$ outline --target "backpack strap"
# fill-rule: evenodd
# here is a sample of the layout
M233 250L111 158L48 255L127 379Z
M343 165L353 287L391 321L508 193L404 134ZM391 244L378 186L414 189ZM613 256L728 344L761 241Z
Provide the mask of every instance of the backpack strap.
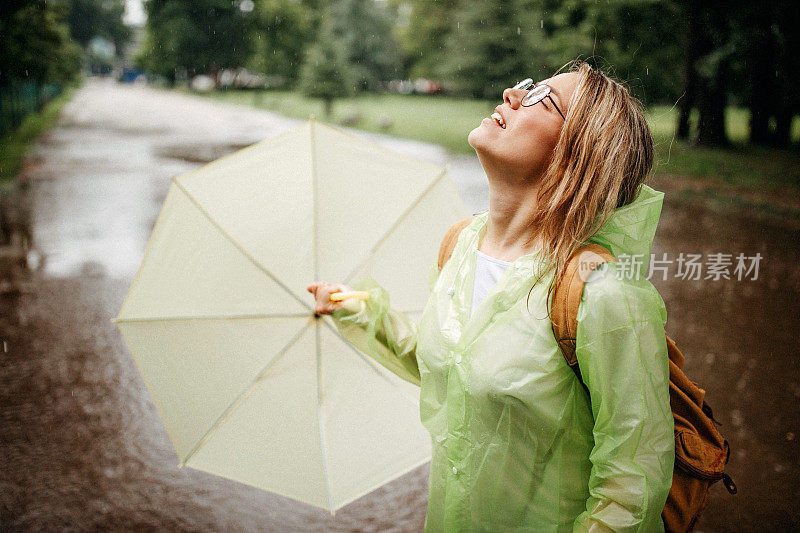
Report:
M583 381L576 356L577 315L585 282L593 270L605 262L618 260L604 247L594 243L584 245L575 250L566 263L559 281L555 286L551 309L551 320L555 337L567 363L573 371L588 394L588 388Z
M451 257L459 236L463 229L464 229L474 220L475 216L469 216L459 221L452 225L445 235L441 243L438 258L438 267L441 272L444 265L449 259Z

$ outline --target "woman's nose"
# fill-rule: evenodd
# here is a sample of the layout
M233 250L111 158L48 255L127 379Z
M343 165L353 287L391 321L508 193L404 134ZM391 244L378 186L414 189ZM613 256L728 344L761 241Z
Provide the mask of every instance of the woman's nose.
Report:
M518 109L522 98L527 91L520 89L506 88L503 93L503 97L504 101L510 105L514 109Z

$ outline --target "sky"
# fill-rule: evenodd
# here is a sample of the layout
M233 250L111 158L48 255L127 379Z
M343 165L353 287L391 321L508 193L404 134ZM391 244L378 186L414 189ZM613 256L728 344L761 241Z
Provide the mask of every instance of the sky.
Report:
M146 15L143 8L143 4L142 0L126 0L126 5L125 12L123 15L123 22L128 25L137 26L143 26L146 20Z

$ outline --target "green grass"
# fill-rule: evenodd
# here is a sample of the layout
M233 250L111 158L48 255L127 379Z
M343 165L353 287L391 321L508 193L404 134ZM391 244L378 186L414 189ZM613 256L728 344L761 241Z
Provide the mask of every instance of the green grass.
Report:
M57 120L63 107L70 99L75 88L80 84L80 80L65 87L61 94L46 104L40 112L32 113L26 117L16 130L0 138L0 189L7 189L13 186L17 175L21 167L22 159L32 146L34 140L53 125Z
M356 111L361 111L361 120L347 125L360 129L394 135L438 144L453 152L474 154L474 150L467 142L467 134L502 101L480 101L443 96L383 94L369 94L335 101L332 118L325 118L321 101L304 97L296 92L268 90L264 91L218 91L208 95L219 100L265 108L295 118L307 118L313 113L318 120L340 124L346 116ZM725 183L754 188L772 189L777 187L800 186L800 117L795 118L792 130L795 146L791 151L746 146L748 110L732 107L726 110L727 132L733 144L730 149L693 147L673 137L678 115L678 108L667 106L654 106L646 110L656 149L655 174L714 179ZM392 120L392 126L384 130L378 125L381 114ZM697 115L696 110L690 119L690 124L696 125Z
M234 91L217 91L208 96L229 102L256 106L274 111L290 117L306 119L313 113L317 120L343 125L343 119L354 112L360 112L362 119L348 126L368 131L377 132L438 144L455 153L474 153L474 149L467 143L467 134L478 125L482 119L490 114L499 102L489 102L443 96L385 94L369 94L334 101L332 118L324 117L324 106L320 100L306 98L296 92L286 91L264 91L256 92ZM381 129L378 119L383 115L389 117L393 124L387 129Z

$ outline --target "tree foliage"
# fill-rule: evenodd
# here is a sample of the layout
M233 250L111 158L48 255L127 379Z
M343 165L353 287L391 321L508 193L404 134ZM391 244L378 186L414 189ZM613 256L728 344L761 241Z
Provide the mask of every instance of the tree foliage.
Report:
M185 71L189 76L200 73L215 73L224 68L235 68L244 64L250 52L250 42L247 36L246 13L241 10L238 3L227 0L195 0L188 2L169 0L147 0L145 4L147 19L146 35L137 61L145 68L174 81L177 71Z
M549 54L548 44L541 38L541 28L537 28L533 21L537 18L535 7L524 8L519 0L510 0L503 2L481 2L469 3L456 15L455 26L449 33L446 43L444 58L438 69L439 76L451 79L458 92L478 98L498 98L504 89L543 67Z
M459 0L417 0L410 2L394 0L393 7L398 14L398 42L403 55L404 70L413 78L434 78L439 76L438 68L445 53L446 40L455 26L452 21L460 6Z
M335 38L334 22L332 17L327 17L322 20L318 33L317 41L306 51L298 87L303 95L313 98L321 98L325 103L326 116L330 117L332 110L333 99L349 96L355 92L355 78L347 60L347 51L343 43Z
M297 79L303 59L303 49L313 36L313 21L307 16L307 9L292 0L256 0L254 10L251 16L248 35L251 53L247 64L254 70L268 74L281 76L290 80Z
M400 50L392 31L393 19L389 11L373 0L339 0L331 3L328 13L332 24L333 39L342 44L346 55L346 60L350 65L356 90L375 90L382 87L382 83L398 77L401 69Z
M72 37L85 48L93 37L99 36L107 39L115 44L117 54L119 55L126 41L130 39L132 33L130 28L123 23L122 18L125 8L125 0L69 0L69 15L67 19Z
M73 78L80 71L80 47L71 39L65 19L69 8L65 3L38 0L25 2L8 2L0 16L0 86L5 87L21 81L33 81L41 85L47 83L63 83Z
M677 104L680 110L678 136L701 144L726 145L724 109L731 102L751 108L751 142L787 145L793 117L797 114L800 91L795 90L800 22L794 1L760 3L742 0L696 2L692 0L496 0L257 0L147 0L148 28L143 57L150 70L170 76L182 68L190 74L243 65L292 80L302 78L302 90L330 101L353 90L382 90L389 80L408 77L432 77L457 94L480 98L499 99L503 90L522 78L544 79L554 74L572 59L583 58L623 82L646 105L657 103ZM239 5L248 2L255 7L251 13L243 13ZM699 123L689 124L692 110L699 111ZM78 5L102 0L72 0Z

